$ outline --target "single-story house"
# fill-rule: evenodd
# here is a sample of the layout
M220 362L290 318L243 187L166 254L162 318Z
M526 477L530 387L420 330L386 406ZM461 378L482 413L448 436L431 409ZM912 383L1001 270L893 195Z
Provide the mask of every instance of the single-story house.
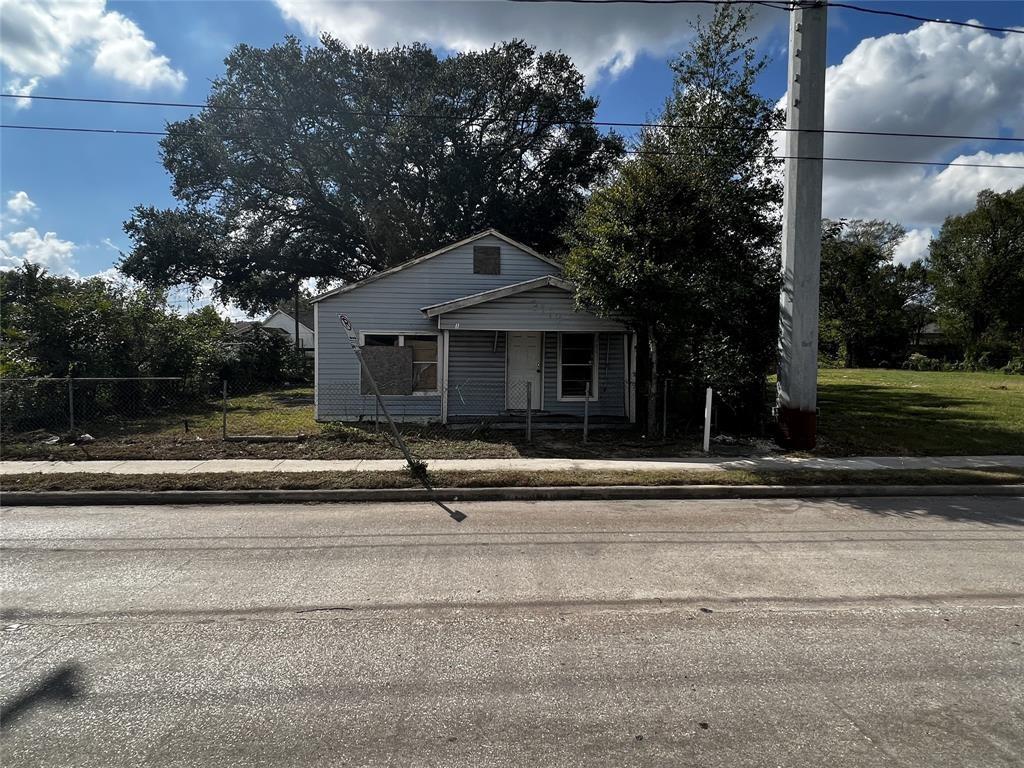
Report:
M940 345L946 343L947 339L946 335L939 324L935 322L929 322L921 328L916 337L915 343L920 346L929 346Z
M268 317L260 321L241 321L235 324L234 335L241 337L251 333L256 326L284 335L293 346L295 342L295 322L294 315L282 309L277 309ZM308 355L312 355L315 347L315 335L313 327L315 323L313 309L300 309L298 335L299 347Z
M311 354L315 347L314 314L312 309L299 309L298 341L298 347ZM278 309L261 323L264 328L280 330L286 333L291 343L295 344L295 319L293 314L282 309Z
M636 338L622 323L576 309L572 285L563 278L560 263L490 229L351 284L336 288L314 298L315 378L315 414L317 421L356 421L375 417L376 403L339 316L345 315L388 408L395 420L456 423L488 418L519 420L528 406L541 419L578 421L586 410L595 423L634 421Z

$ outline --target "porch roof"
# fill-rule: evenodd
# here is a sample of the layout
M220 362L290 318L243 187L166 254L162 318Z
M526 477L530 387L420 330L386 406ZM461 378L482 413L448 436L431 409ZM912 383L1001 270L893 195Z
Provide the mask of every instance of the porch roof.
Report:
M613 319L599 317L575 306L572 283L556 276L548 275L421 308L422 312L429 318L436 317L439 329L465 330L621 332L625 330L623 324Z
M544 287L555 287L571 293L573 289L572 284L561 278L552 275L548 275L455 299L421 308L421 310L427 317L431 317L470 307Z

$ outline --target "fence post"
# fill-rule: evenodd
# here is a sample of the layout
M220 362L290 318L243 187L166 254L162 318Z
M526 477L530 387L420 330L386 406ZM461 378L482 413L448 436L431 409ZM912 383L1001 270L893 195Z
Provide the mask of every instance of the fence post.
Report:
M669 379L663 379L663 387L662 418L662 435L663 439L667 439L667 397L669 385Z
M588 443L589 423L589 403L591 391L590 390L590 382L587 382L585 387L584 408L583 437L583 443Z
M225 441L227 437L227 395L228 387L226 379L222 381L222 437Z
M74 412L73 378L69 375L67 379L68 389L69 424L69 433L73 433L75 429Z
M526 438L527 442L532 442L532 381L526 381Z

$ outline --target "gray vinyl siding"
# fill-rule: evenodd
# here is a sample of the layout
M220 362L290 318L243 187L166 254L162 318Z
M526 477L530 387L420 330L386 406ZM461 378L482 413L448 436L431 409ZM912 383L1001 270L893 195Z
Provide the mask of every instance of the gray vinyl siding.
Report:
M449 370L448 413L449 419L465 416L497 415L505 410L506 332L453 330L449 332ZM624 333L600 333L598 337L598 398L590 403L590 415L626 416L625 393L625 364L623 343ZM559 401L557 397L557 346L558 332L544 333L543 412L583 417L584 404L579 401Z
M448 413L449 419L464 416L494 415L505 410L506 346L506 336L505 332L483 331L451 331L449 338L449 362Z
M625 365L623 341L624 335L620 333L600 333L598 337L598 375L597 398L589 403L590 415L617 416L626 416L625 383ZM583 401L558 401L558 372L557 367L558 333L546 333L544 339L544 410L550 412L582 416L584 408Z
M558 274L558 268L489 235L352 290L317 301L316 417L320 421L349 420L374 414L374 399L360 395L359 365L337 316L341 313L347 314L356 331L411 332L425 333L437 332L436 318L426 318L420 308L551 274ZM441 396L387 396L386 401L397 417L413 419L441 419ZM501 246L501 275L484 275L473 273L473 245Z
M507 330L530 331L549 331L555 329L566 331L623 331L623 326L615 321L597 317L587 312L576 310L572 294L559 288L547 286L447 313L439 316L441 328L465 330L482 330L498 328Z

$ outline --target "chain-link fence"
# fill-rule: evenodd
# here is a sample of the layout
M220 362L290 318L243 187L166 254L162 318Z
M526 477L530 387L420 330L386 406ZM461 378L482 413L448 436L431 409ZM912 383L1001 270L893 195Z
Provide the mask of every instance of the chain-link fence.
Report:
M225 433L229 439L264 438L272 436L307 435L353 428L367 429L378 432L386 429L386 412L403 433L421 436L440 436L480 432L513 433L530 440L534 431L555 429L577 434L578 439L587 440L593 430L628 426L624 402L590 397L587 391L579 398L559 400L532 382L513 382L465 379L431 390L414 391L406 394L382 394L380 400L359 384L321 382L315 392L311 386L271 389L251 385L227 384L224 393L224 413Z
M506 385L503 380L462 379L434 389L376 397L359 384L323 382L316 392L310 383L272 385L260 382L190 381L175 377L134 377L130 378L45 378L0 380L0 429L6 440L29 434L45 438L47 434L70 438L177 432L231 439L310 436L347 427L380 430L385 423L384 408L405 433L428 435L489 431L516 433L529 439L537 430L561 430L587 440L592 430L627 427L626 407L620 397L592 396L586 386L582 397L558 398L552 388L525 381Z
M382 394L380 401L360 383L331 382L325 375L316 390L311 383L271 384L261 382L187 381L177 377L0 379L0 446L6 457L61 455L60 446L93 444L96 456L192 457L257 455L376 457L394 454L384 407L406 439L437 455L457 457L476 451L512 455L527 445L550 451L534 455L587 452L581 455L616 455L623 441L654 447L658 440L670 453L700 439L703 428L703 403L694 403L672 379L658 381L655 429L630 422L631 405L623 394L628 387L601 384L594 394L584 384L581 396L569 396L552 381L507 383L500 377L452 377L447 384L404 394ZM260 443L304 443L306 448L264 445ZM117 443L117 451L98 450Z
M50 432L56 435L94 436L156 429L166 423L180 423L185 430L187 420L200 421L215 404L214 393L209 384L173 377L113 378L7 378L0 380L0 430L5 438L28 433Z
M755 445L753 441L762 441L772 435L775 420L773 411L774 393L763 392L760 404L742 403L739 410L716 390L711 389L705 385L694 386L683 379L672 377L658 377L653 400L654 426L650 434L665 441L686 441L690 439L702 439L705 431L712 440L733 444ZM645 398L645 393L637 391L637 398ZM639 428L646 430L646 423Z

